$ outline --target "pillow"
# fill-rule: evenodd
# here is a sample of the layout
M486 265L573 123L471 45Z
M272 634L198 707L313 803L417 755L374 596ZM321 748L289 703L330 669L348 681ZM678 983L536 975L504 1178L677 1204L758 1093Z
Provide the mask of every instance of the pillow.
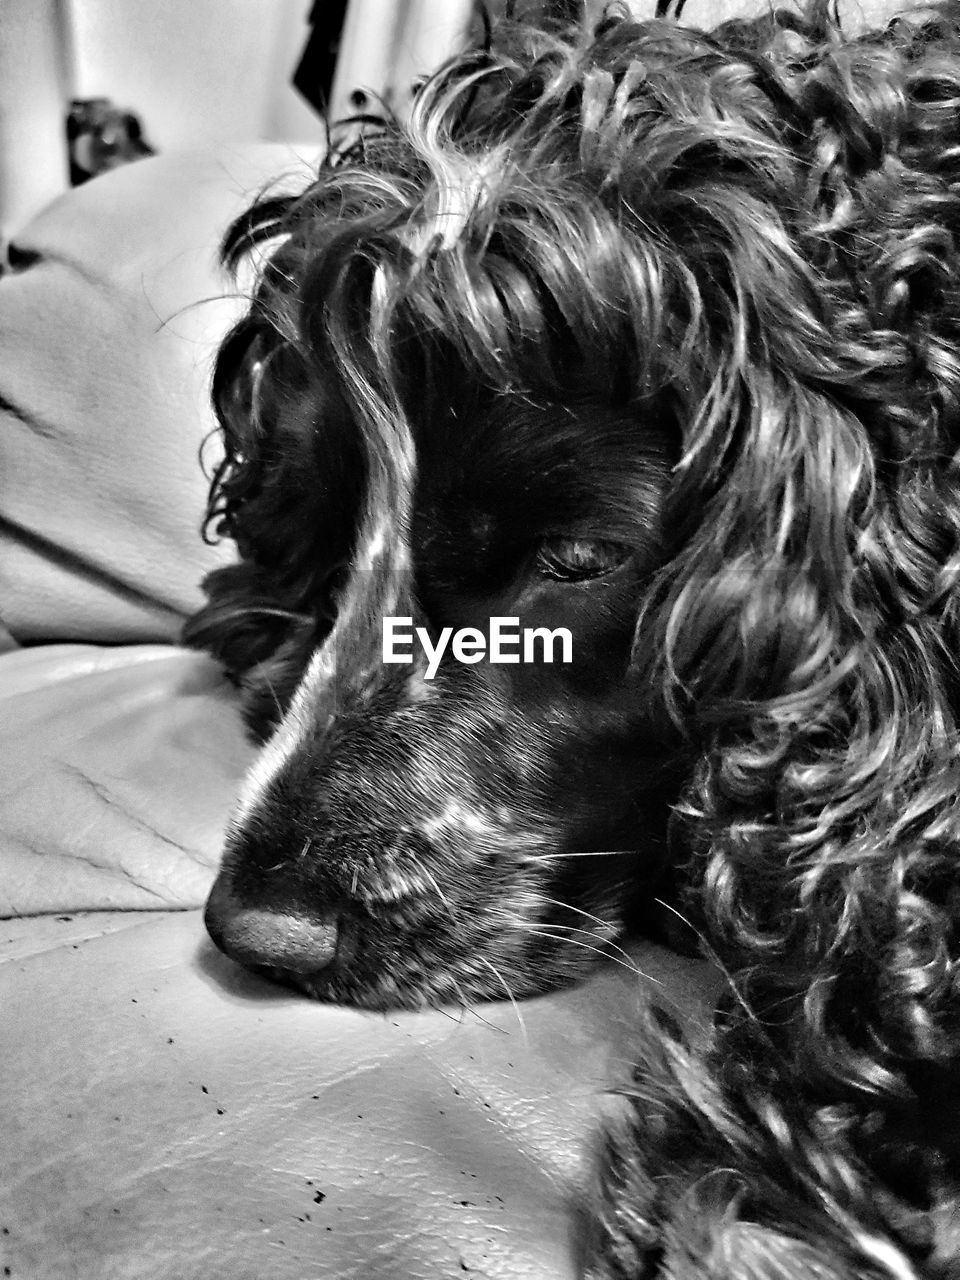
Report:
M230 546L206 547L199 535L207 487L199 451L214 426L207 390L217 344L244 302L217 262L217 247L226 225L264 185L281 175L294 186L305 184L319 156L272 144L216 153L189 153L146 160L114 171L62 196L12 239L9 265L0 283L0 648L53 640L109 643L176 639L184 617L200 604L199 581L206 572L231 556ZM204 456L208 467L216 460L213 441Z

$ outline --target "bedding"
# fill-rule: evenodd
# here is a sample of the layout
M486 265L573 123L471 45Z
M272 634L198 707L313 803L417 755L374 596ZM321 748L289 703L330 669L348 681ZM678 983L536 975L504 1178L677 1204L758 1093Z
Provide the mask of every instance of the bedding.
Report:
M638 1002L656 998L695 1023L712 993L705 967L648 946L576 989L525 1003L381 1016L314 1004L240 972L212 949L198 909L210 884L233 797L249 757L233 690L210 661L177 645L180 623L199 601L198 579L230 553L198 537L206 483L199 456L213 425L206 397L212 354L239 306L235 287L216 267L216 243L230 216L277 173L294 182L311 158L273 146L147 160L97 179L58 201L15 237L10 267L0 278L0 1025L4 1061L0 1087L0 1273L30 1279L231 1276L232 1280L453 1277L575 1277L596 1114L617 1108L606 1089L624 1078Z

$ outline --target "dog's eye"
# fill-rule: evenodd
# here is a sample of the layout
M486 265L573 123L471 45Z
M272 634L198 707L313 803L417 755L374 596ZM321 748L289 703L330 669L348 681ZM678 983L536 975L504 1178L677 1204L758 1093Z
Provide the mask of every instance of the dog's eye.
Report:
M624 544L608 540L566 537L558 537L545 540L538 549L537 568L547 576L564 581L577 581L599 577L616 569L630 558L631 548Z

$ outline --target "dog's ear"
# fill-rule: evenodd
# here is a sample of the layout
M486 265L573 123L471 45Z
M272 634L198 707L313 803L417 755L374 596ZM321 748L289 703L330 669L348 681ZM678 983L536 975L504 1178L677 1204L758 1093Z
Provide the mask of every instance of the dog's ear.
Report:
M743 375L741 412L732 425L724 473L696 507L699 521L644 620L657 679L672 713L696 743L701 758L677 810L694 851L694 879L715 936L724 937L732 969L764 947L768 961L751 986L750 1001L759 1018L789 1003L811 975L785 958L831 952L831 981L805 997L804 1023L825 1079L841 1075L869 1091L873 1062L831 1038L852 1006L892 1020L881 1033L905 1060L951 1055L950 1034L939 1016L936 982L924 976L956 962L955 901L956 796L960 783L956 738L957 579L960 514L952 468L943 463L951 422L933 407L911 424L916 447L895 448L895 431L906 431L908 389L885 405L855 400L855 388L788 378L759 362ZM898 1003L887 1000L884 970L866 971L859 960L881 937L896 954ZM805 1032L787 1019L782 1028L787 1039Z
M183 633L184 644L207 651L218 660L243 691L244 718L255 739L264 739L285 710L316 645L323 639L324 630L318 619L312 615L309 594L291 591L292 602L287 602L271 574L253 561L243 561L213 570L202 583L208 602L186 622ZM302 600L301 609L292 609L289 603Z
M329 479L322 483L316 465L303 462L304 447L318 428L291 431L289 422L261 449L222 466L212 484L208 517L216 522L217 535L231 537L238 547L239 561L212 571L202 583L208 601L185 625L182 638L188 646L205 649L218 659L243 691L245 719L256 738L264 737L283 714L316 647L323 642L336 617L336 590L341 570L350 555L355 516L346 479L335 499L329 492Z
M185 624L184 643L213 653L242 688L248 724L261 737L281 717L316 645L322 642L335 616L334 590L338 568L349 557L361 482L357 447L341 407L333 403L311 359L283 334L283 326L255 301L251 311L227 337L218 356L212 389L224 453L211 482L205 527L207 536L233 539L238 549L238 563L214 570L203 583L208 603Z

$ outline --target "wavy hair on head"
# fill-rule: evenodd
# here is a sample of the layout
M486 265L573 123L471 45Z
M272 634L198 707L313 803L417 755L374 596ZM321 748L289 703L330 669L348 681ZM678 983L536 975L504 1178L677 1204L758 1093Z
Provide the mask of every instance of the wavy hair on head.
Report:
M946 1149L922 1102L932 1082L955 1097L960 1043L957 928L960 501L960 260L960 7L948 3L858 40L845 38L825 0L703 33L659 18L639 23L611 7L592 31L522 29L438 71L419 94L407 126L388 122L330 158L305 194L259 203L226 239L228 262L270 245L250 310L223 345L213 386L227 454L213 481L211 518L244 549L245 529L257 523L247 571L269 579L287 611L253 657L317 638L304 618L317 591L318 543L346 536L318 514L317 488L300 493L317 432L361 440L359 471L385 450L411 456L418 422L511 392L548 404L600 400L644 423L670 424L677 457L663 520L667 552L641 603L632 661L684 734L695 763L676 810L688 857L689 894L737 991L706 1058L711 1083L698 1094L683 1056L666 1054L651 1074L714 1134L721 1164L747 1130L813 1179L820 1151L833 1153L837 1187L899 1160L875 1122L884 1109L925 1138L910 1148L935 1184ZM906 1231L862 1183L861 1209L902 1240ZM836 1209L835 1226L852 1256L870 1252ZM292 562L284 529L292 511L306 525ZM815 1102L800 1124L791 1108L799 1096ZM264 481L290 468L287 486ZM238 667L252 656L238 641Z

